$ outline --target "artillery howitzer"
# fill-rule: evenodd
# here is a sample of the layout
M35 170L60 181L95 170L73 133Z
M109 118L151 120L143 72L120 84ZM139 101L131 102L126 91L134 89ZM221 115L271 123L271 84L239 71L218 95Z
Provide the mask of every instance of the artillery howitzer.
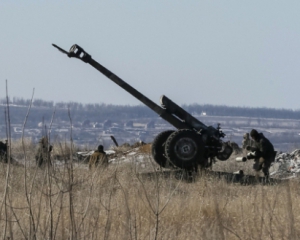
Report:
M152 144L152 155L155 161L162 167L174 166L184 169L192 169L198 166L203 167L208 167L212 162L215 157L222 161L228 160L233 150L229 144L220 140L226 136L222 131L219 123L217 129L211 126L207 126L187 112L164 95L160 98L161 107L156 104L96 61L78 45L73 45L68 52L53 44L59 50L70 57L78 58L86 63L88 63L125 90L158 114L158 115L179 130L168 130L161 133L155 138Z

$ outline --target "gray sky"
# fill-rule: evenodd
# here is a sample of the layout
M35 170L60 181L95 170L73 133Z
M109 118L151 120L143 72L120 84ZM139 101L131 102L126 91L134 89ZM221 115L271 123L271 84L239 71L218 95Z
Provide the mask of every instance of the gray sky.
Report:
M18 1L0 0L0 27L1 31L0 44L1 53L0 58L0 98L5 97L5 82L7 78L10 97L22 97L27 99L31 97L32 89L35 88L35 98L57 101L73 101L85 103L105 103L138 105L140 102L87 64L75 59L69 59L50 45L54 43L67 50L75 43L82 47L96 60L158 104L160 96L164 94L178 104L210 104L234 106L263 107L299 109L300 69L300 1L253 0L249 1L233 0L182 1L176 0L163 1L159 0L144 1L138 0L123 1L109 0L104 1L78 0Z

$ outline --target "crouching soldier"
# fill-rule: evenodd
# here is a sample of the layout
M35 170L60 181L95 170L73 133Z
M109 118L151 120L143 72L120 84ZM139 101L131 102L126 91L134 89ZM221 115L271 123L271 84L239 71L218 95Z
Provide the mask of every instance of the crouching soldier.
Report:
M39 142L38 150L37 150L35 158L36 160L36 165L39 167L41 167L44 163L49 162L51 166L50 153L52 150L52 146L48 144L48 140L47 137L42 137Z
M242 147L244 149L246 149L247 146L252 146L250 137L249 133L245 133L243 136Z
M6 139L6 143L2 143L4 142L0 141L0 161L4 162L5 163L9 162L8 161L7 153L8 147L7 141Z
M250 133L251 138L254 140L254 146L248 146L245 148L249 151L253 151L247 155L247 159L254 159L255 163L253 167L256 172L256 179L258 180L259 176L259 172L262 170L267 180L269 177L269 169L271 165L275 158L276 153L272 144L262 133L258 133L256 129L252 129Z
M96 151L90 156L89 165L89 169L95 168L99 165L105 167L109 166L108 165L108 159L106 154L103 149L103 146L101 145L99 145Z

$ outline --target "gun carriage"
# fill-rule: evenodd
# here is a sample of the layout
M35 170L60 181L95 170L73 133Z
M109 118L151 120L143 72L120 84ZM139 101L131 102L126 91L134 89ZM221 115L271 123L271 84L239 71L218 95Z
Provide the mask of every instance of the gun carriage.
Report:
M155 112L162 118L175 127L178 130L167 130L157 135L152 144L152 155L155 161L162 167L168 167L175 166L184 169L191 169L196 168L199 166L203 168L210 166L214 158L224 161L228 159L232 153L233 149L228 143L220 140L226 136L222 131L219 123L217 129L211 126L207 126L187 112L163 94L160 99L161 107L149 99L109 70L96 61L82 48L76 44L72 46L68 52L54 44L52 45L69 57L77 58L92 66L112 81L128 92Z

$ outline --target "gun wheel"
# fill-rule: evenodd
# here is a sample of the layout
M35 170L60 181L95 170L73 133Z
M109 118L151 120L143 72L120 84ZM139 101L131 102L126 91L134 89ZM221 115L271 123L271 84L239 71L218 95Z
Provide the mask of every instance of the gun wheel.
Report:
M165 149L166 154L169 161L173 163L176 166L180 168L187 169L193 168L202 163L204 158L204 144L200 135L199 135L194 131L185 129L174 132L170 135L166 142Z
M166 167L168 162L168 161L165 154L165 143L168 138L174 131L172 130L166 130L168 131L161 132L161 133L157 135L152 144L152 150L151 148L153 159L154 157L155 162L159 164L162 167Z

